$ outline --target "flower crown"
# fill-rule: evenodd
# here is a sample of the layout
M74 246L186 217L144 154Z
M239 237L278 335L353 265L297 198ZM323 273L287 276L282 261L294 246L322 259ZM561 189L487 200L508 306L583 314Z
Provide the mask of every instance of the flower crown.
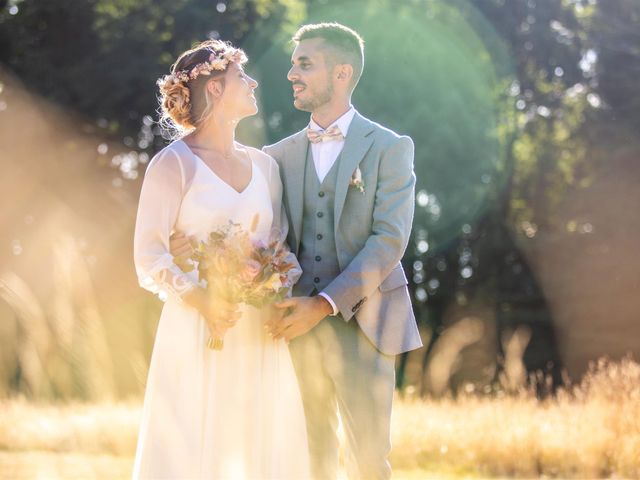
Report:
M165 79L168 80L173 80L174 83L181 82L188 83L186 82L194 80L201 75L208 75L213 71L224 71L231 62L240 64L246 62L247 58L245 54L241 49L230 48L223 51L215 52L211 52L208 61L197 64L191 68L174 72Z

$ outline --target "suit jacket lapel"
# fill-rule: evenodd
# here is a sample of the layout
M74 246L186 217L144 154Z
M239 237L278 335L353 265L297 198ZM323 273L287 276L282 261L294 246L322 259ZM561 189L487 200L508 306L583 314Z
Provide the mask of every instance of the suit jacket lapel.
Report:
M341 216L352 175L371 146L374 138L369 135L374 129L370 121L366 119L356 112L351 124L345 140L345 144L341 153L338 168L338 177L336 183L336 190L334 204L334 228L337 233L338 225Z
M284 175L284 185L286 202L286 207L288 211L291 222L290 228L294 234L295 245L290 245L296 255L298 252L302 227L303 202L304 198L303 194L305 169L309 143L306 134L306 130L302 130L293 138L286 151L283 159L284 167L283 171Z

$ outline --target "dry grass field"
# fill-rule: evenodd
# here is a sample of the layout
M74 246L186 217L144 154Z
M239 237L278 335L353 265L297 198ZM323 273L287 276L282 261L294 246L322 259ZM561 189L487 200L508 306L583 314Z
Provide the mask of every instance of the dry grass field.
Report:
M616 363L603 361L591 369L580 385L560 391L554 398L538 400L532 391L524 390L516 394L470 395L439 399L398 399L393 418L393 462L396 479L531 478L640 478L640 365L628 359ZM140 401L102 404L38 404L19 399L0 402L0 478L127 478L130 474L140 411Z

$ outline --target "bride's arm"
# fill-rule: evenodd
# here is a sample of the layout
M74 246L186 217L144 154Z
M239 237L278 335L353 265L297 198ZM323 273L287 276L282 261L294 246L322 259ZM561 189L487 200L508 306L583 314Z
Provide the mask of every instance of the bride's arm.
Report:
M146 171L141 191L136 221L134 240L134 261L139 282L142 287L158 295L163 301L170 295L178 299L198 287L174 262L169 249L169 237L174 228L181 204L185 182L185 176L179 156L170 148L166 148L153 158Z

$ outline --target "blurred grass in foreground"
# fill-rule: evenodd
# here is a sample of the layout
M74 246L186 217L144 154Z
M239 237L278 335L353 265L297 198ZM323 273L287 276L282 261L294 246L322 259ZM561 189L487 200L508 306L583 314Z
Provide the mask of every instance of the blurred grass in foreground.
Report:
M393 419L393 445L392 462L398 479L515 477L606 478L636 478L640 476L640 365L627 358L619 362L601 361L594 365L579 385L561 390L552 398L538 400L531 389L509 395L501 393L492 396L464 395L453 398L418 400L405 399L397 401ZM6 478L67 478L72 477L125 478L129 476L136 441L140 401L124 403L47 405L16 399L0 402L0 476Z

